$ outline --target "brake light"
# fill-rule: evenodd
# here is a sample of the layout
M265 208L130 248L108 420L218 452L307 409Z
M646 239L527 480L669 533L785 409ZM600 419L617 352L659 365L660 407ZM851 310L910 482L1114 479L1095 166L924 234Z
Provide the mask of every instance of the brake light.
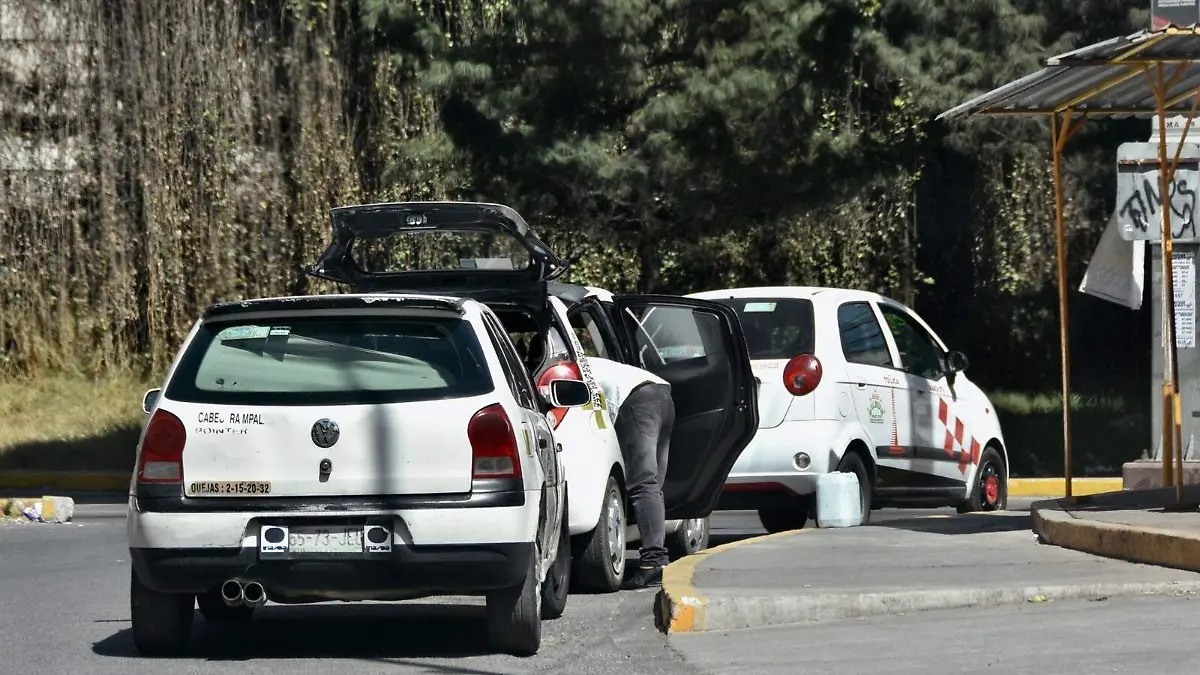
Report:
M785 367L783 373L783 381L785 389L794 396L804 396L816 389L822 379L823 369L819 359L811 354L802 354L791 359Z
M544 371L540 377L537 385L540 393L543 397L547 397L549 392L549 382L555 379L564 379L578 381L584 381L581 370L577 362L571 361L561 361ZM569 408L552 408L549 412L547 417L552 430L557 428L568 412Z
M177 416L161 408L156 410L148 424L141 447L137 477L139 483L181 483L183 478L182 458L187 438L185 426Z
M474 479L497 478L519 478L522 474L516 438L511 422L503 407L499 404L494 404L480 410L473 415L468 425L467 432L472 448Z

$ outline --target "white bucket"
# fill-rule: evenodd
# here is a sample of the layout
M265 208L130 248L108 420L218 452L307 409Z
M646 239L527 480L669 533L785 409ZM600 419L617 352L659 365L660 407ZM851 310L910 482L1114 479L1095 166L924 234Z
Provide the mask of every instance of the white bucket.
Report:
M862 518L858 478L854 472L835 472L818 476L817 489L817 512L818 528L851 527L860 525Z

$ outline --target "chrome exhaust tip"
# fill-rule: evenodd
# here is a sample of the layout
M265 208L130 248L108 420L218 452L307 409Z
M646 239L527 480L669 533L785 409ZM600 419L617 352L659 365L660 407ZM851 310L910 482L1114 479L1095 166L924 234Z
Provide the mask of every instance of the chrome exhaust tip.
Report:
M241 605L245 599L245 595L243 587L240 582L231 579L227 581L221 586L220 593L223 601L227 606L234 607Z
M267 595L265 589L259 582L251 581L244 586L242 590L244 603L248 606L255 607L260 607L267 602Z

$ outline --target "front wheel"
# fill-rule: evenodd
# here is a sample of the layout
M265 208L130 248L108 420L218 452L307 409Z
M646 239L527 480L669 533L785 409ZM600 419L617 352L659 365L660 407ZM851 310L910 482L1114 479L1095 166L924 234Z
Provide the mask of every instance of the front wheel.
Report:
M807 523L809 516L808 511L798 505L791 508L782 508L778 507L759 509L757 513L763 528L770 534L803 529Z
M604 495L604 500L597 526L588 534L580 536L576 542L578 548L574 557L572 575L582 590L605 593L616 592L623 580L625 568L625 530L626 526L624 497L615 477L609 476Z
M1001 511L1007 509L1007 485L1003 462L999 452L994 447L990 446L983 450L970 495L966 501L958 506L958 513L986 511Z
M135 647L145 656L179 656L185 652L189 643L194 620L195 595L166 593L153 590L143 584L135 570L131 569L130 603L132 636Z
M530 558L525 578L518 587L489 593L486 598L486 611L489 640L494 648L515 656L530 656L536 654L540 647L541 609L541 584L538 579L539 553L535 546Z
M670 559L674 560L699 553L709 547L710 527L708 518L687 519L681 523L679 529L666 539L666 546Z

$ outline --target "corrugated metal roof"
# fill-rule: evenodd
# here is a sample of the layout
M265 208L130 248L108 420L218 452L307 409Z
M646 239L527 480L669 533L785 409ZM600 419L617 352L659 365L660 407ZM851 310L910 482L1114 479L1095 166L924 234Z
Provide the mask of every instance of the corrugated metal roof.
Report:
M1170 27L1155 31L1143 31L1097 43L1043 60L1045 68L973 99L941 114L937 119L958 119L978 115L1036 115L1063 112L1069 107L1076 112L1106 118L1147 117L1157 114L1156 101L1150 77L1157 81L1160 64L1167 87L1167 113L1190 113L1193 97L1200 86L1200 27L1184 28Z

